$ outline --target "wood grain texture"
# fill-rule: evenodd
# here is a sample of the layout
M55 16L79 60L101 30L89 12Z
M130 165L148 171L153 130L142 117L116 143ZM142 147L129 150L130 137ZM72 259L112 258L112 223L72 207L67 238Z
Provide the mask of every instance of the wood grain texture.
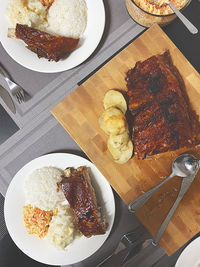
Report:
M199 103L200 95L200 77L197 72L177 48L157 25L154 25L113 58L71 94L53 108L52 113L55 117L72 137L97 167L117 192L126 204L128 204L144 192L150 189L159 183L170 174L172 162L176 156L186 151L185 149L180 149L174 152L165 153L143 160L138 160L135 156L125 164L121 165L114 162L107 148L106 142L108 137L100 128L98 124L98 119L103 111L103 98L107 90L115 88L126 91L125 74L129 68L134 67L135 63L140 60L144 60L153 55L161 53L169 49L174 64L178 69L183 78L192 107L200 116L200 107ZM160 244L168 255L172 254L200 230L200 172L191 187L181 202L166 230L161 240ZM150 232L154 235L174 202L180 187L181 178L176 177L160 189L136 214L140 220ZM191 150L193 154L200 158L200 149L197 147Z

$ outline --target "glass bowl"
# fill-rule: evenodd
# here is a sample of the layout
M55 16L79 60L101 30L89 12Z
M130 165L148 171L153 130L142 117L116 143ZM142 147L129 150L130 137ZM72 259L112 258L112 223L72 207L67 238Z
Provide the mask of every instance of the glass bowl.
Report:
M136 22L141 25L145 27L149 27L156 23L162 27L166 26L167 25L171 22L177 17L176 14L172 13L163 15L159 15L150 13L144 10L135 3L134 0L126 0L126 7L129 14L133 19ZM180 11L184 10L191 2L193 0L188 0L186 4L180 9Z

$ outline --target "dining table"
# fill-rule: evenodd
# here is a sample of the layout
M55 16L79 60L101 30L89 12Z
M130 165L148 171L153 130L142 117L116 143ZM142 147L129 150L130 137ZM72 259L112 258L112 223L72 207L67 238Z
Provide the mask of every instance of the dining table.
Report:
M17 63L6 51L0 42L0 63L7 69L13 80L22 86L25 92L25 101L19 104L14 100L16 111L14 115L0 97L0 189L1 197L0 201L1 205L0 212L0 240L2 245L0 245L0 266L13 266L18 263L21 266L47 266L46 264L40 263L24 255L14 244L8 233L3 217L3 210L4 198L10 183L17 172L26 164L32 160L43 155L54 153L71 153L88 159L88 156L81 148L53 115L52 111L59 103L87 81L91 77L130 44L145 33L148 29L136 23L130 16L126 8L125 1L121 0L103 0L105 11L105 26L102 38L95 50L86 60L79 65L71 69L53 73L44 73L31 70ZM105 258L113 252L123 234L132 231L136 233L139 238L150 238L152 235L136 215L129 211L127 205L118 194L114 188L112 188L115 200L116 211L114 223L110 234L105 242L94 254L80 262L64 266L85 267L95 267ZM200 224L195 235L191 237L174 251L168 255L163 247L159 245L155 247L148 247L142 250L137 256L130 259L126 263L122 264L122 254L115 255L106 262L103 266L126 266L149 267L174 266L179 256L185 247L200 234ZM200 55L199 51L200 43L200 32L194 35L190 33L177 17L173 22L162 28L163 31L191 64L198 73L200 70ZM200 1L196 0L192 0L190 4L182 13L200 30ZM0 84L8 89L4 79L0 74ZM10 257L10 250L15 248L16 256Z

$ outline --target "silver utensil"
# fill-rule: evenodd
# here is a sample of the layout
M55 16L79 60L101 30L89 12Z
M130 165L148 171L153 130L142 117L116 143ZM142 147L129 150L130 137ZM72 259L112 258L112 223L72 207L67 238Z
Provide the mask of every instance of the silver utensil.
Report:
M126 256L124 257L123 262L124 263L128 262L129 260L133 258L141 252L139 251L141 251L148 247L152 245L153 240L151 237L150 239L146 239L143 241L140 240L136 242L128 252Z
M187 177L183 178L183 181L182 181L180 190L176 200L170 210L168 214L163 222L156 235L154 239L153 240L152 244L156 246L157 246L166 228L169 223L170 220L183 197L189 188L195 177L198 170L199 170L199 166L198 166L193 174Z
M172 178L175 176L184 177L194 174L194 173L196 170L197 165L199 165L198 162L197 158L192 155L188 154L181 154L176 158L172 164L172 173L164 180L159 184L150 190L146 192L130 203L128 207L129 211L134 212L136 211L144 205L145 203L158 189Z
M96 266L97 267L99 267L106 263L112 256L117 254L121 251L131 246L136 240L137 233L135 232L131 232L124 234L120 240L115 250L107 257Z
M24 101L24 91L22 87L14 82L10 79L10 75L8 73L5 69L5 68L2 67L2 65L0 65L0 73L4 78L7 83L12 95L15 97L19 104L20 103Z
M198 29L182 14L170 1L166 1L166 2L174 12L177 16L187 28L192 34L196 34L198 33Z
M0 85L0 96L11 111L11 112L15 114L16 113L16 109L12 99L8 92L7 91L7 90Z
M199 164L196 164L196 168L192 174L186 177L184 177L182 181L180 190L175 202L174 203L163 222L162 223L156 235L153 239L147 239L143 241L136 243L137 244L132 246L132 247L127 254L124 259L124 263L128 261L140 253L140 251L141 251L147 247L153 245L154 247L157 246L161 238L175 211L183 197L188 190L194 179L199 169Z
M186 27L192 34L196 34L198 33L198 29L182 14L170 1L166 0L163 2L167 3L177 16L182 22ZM153 0L154 2L158 2L158 0Z

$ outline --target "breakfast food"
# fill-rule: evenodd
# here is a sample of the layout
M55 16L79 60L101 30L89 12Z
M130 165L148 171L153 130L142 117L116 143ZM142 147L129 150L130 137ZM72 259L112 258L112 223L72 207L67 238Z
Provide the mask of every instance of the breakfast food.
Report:
M64 172L63 178L61 182L61 186L65 196L74 212L78 228L83 235L87 237L91 237L93 235L97 235L104 234L106 230L107 225L100 212L100 207L98 206L94 189L91 183L91 177L90 179L89 169L85 167L80 167L76 169L72 168L67 168Z
M105 110L99 118L99 125L104 132L109 135L107 143L108 150L109 150L113 158L116 163L123 164L127 162L132 156L133 152L133 145L131 140L130 140L128 127L126 119L125 114L127 110L127 104L125 99L122 93L116 90L107 90L103 102Z
M77 47L79 40L80 39L76 39L65 37L59 36L55 36L39 30L29 27L25 25L18 24L16 25L15 34L16 38L23 40L27 45L27 48L37 54L39 58L43 57L49 59L47 60L59 61L63 56L72 51Z
M57 183L60 182L61 178L60 178L63 173L63 171L57 168L53 167L43 167L33 171L31 174L26 177L24 184L24 194L25 192L26 205L29 204L34 207L40 208L42 210L50 211L54 209L59 203L64 201L65 197L62 191L58 191L57 188Z
M7 14L13 27L8 29L8 37L13 38L21 39L27 44L27 48L38 55L39 58L43 57L48 59L50 61L58 61L77 48L79 41L85 30L87 23L87 8L85 0L16 0L12 0L8 8Z
M53 211L45 211L40 209L36 207L33 207L29 204L23 207L23 217L25 226L27 229L29 234L35 234L37 237L42 238L47 234L49 226L49 224L51 220L53 215Z
M70 205L63 205L59 204L56 209L56 215L52 217L52 220L50 221L48 231L46 237L49 242L57 248L62 250L66 248L75 238L80 236L81 235L76 226L74 215L72 209L68 206Z
M161 55L155 55L142 62L137 62L134 68L129 70L126 77L129 99L129 108L133 116L132 125L133 131L132 138L134 145L134 149L139 159L143 159L147 156L175 150L182 147L190 147L194 146L200 142L198 135L199 124L197 119L192 112L186 95L184 91L184 86L180 74L173 64L168 50L166 52Z
M126 5L128 12L133 19L138 23L143 26L148 27L152 26L155 22L161 26L165 26L171 22L177 17L172 10L166 3L166 1L162 0L126 0ZM185 8L190 2L190 0L173 0L171 1L178 9L182 9Z

